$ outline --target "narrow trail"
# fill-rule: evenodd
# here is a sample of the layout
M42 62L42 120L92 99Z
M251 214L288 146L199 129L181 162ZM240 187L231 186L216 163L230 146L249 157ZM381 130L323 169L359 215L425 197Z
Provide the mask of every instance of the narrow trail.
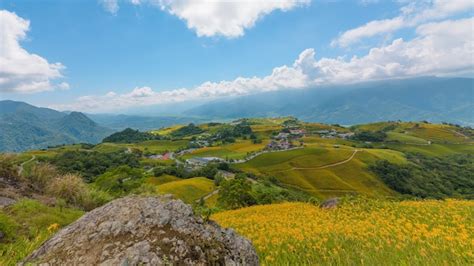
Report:
M358 150L356 149L348 159L334 163L329 164L317 167L293 167L289 169L277 171L273 172L276 173L285 172L295 170L315 170L328 168L344 164L350 162L360 150Z
M20 164L19 170L18 171L18 175L20 175L21 176L24 170L24 165L36 159L36 155L33 155L32 158Z
M219 189L217 189L213 191L201 198L204 200L204 201L215 195L219 192ZM195 201L198 202L202 199L200 198Z

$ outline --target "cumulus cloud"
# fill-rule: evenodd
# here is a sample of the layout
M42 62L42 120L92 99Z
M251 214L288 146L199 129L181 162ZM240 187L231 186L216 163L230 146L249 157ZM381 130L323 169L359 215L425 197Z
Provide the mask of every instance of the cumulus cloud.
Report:
M148 87L137 87L128 93L120 94L113 92L100 96L86 96L79 98L74 104L52 106L57 109L106 111L117 110L134 106L141 106L201 99L211 99L220 97L245 95L262 92L286 89L297 89L329 84L344 84L386 79L411 77L431 75L451 75L463 73L474 73L474 66L472 60L474 56L474 44L472 40L472 25L474 25L474 18L455 20L448 20L440 22L423 24L416 28L416 38L409 40L397 39L388 45L372 49L364 56L347 59L343 57L317 59L314 49L305 49L292 64L274 68L270 74L264 77L239 77L230 81L206 82L194 88L189 89L185 88L165 91L155 91Z
M20 42L26 38L26 34L29 29L30 23L29 21L18 16L14 13L4 10L0 10L0 92L10 92L29 93L53 90L57 85L52 84L52 80L62 77L61 71L65 68L61 63L50 63L45 59L38 55L30 53L21 47Z
M308 4L310 0L266 0L244 1L206 1L184 0L180 1L166 0L161 0L156 3L162 9L178 17L186 22L188 28L195 30L198 36L211 36L220 35L228 37L238 37L244 35L244 30L253 27L258 19L276 10L286 11L301 5Z
M371 21L362 26L351 29L344 32L337 38L332 41L330 45L334 46L347 47L363 39L375 36L394 32L403 28L412 27L428 22L446 18L453 15L461 13L472 12L474 5L474 1L470 0L436 0L432 1L411 1L400 9L400 14L393 18L388 19Z
M177 17L186 22L188 28L194 30L199 37L223 36L232 38L243 36L246 29L252 28L258 20L276 10L287 11L299 6L309 4L311 0L250 0L236 1L216 0L212 1L204 0L128 0L134 5L138 5L145 4L157 7L166 12ZM118 0L99 0L105 10L115 15L119 9Z

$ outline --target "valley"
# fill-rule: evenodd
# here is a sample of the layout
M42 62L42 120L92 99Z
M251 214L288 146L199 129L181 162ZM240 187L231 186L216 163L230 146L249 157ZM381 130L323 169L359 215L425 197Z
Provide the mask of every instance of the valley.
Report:
M329 263L331 254L315 239L308 239L300 245L295 242L303 232L276 239L272 243L262 242L259 236L269 229L262 217L278 210L286 210L291 217L302 211L315 212L331 220L333 214L322 213L314 204L329 199L338 198L343 200L343 207L337 211L355 221L360 218L346 208L364 208L363 205L377 206L366 215L379 215L383 208L394 208L412 215L407 206L418 206L422 208L435 208L443 201L428 201L423 206L424 199L438 199L455 198L463 208L453 209L453 213L472 212L473 207L469 200L474 198L473 164L474 160L474 132L471 128L450 124L392 121L357 125L350 127L301 121L293 117L251 118L234 120L228 123L214 122L200 124L176 125L146 132L128 129L112 134L101 143L64 145L3 156L2 171L9 174L1 182L0 197L13 200L1 210L0 225L9 240L0 245L1 264L13 264L39 244L40 240L31 241L32 234L26 231L18 236L8 235L10 231L23 226L13 221L18 215L15 210L33 214L26 206L33 205L45 210L45 220L40 224L28 225L45 239L56 231L48 229L51 224L62 226L71 222L72 218L59 218L57 211L58 206L71 212L71 217L90 210L114 199L130 195L171 195L193 206L196 213L213 219L225 226L231 226L254 242L262 262L282 264L294 262L297 258L281 250L293 246L297 255L312 245L318 245L313 254L307 254L307 262ZM257 231L249 231L238 219L247 209L260 208L252 223L263 227ZM337 230L325 237L333 244L323 244L334 252L341 241L351 241L351 233L340 239ZM372 255L376 246L369 246L360 256L374 263L383 258ZM419 242L406 239L404 247L424 248L432 242ZM382 243L379 247L388 255L397 251ZM467 247L463 246L457 251L468 259ZM391 225L396 232L402 226L394 221ZM343 257L335 257L342 261L350 259L349 252ZM282 223L282 230L290 230L289 225ZM449 258L459 259L455 253L449 253ZM12 249L23 251L13 256ZM366 237L363 229L357 237ZM474 226L473 222L463 221L469 226ZM385 241L384 235L378 235L381 241ZM302 221L314 219L305 216ZM352 251L350 246L340 247Z

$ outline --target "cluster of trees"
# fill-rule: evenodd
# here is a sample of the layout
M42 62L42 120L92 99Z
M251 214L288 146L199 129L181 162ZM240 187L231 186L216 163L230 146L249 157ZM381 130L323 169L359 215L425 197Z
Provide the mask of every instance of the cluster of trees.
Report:
M243 138L247 138L252 136L256 136L253 133L251 128L247 122L242 122L238 124L233 126L226 126L219 129L211 138L212 140L217 141L221 141L224 143L234 143L236 138L242 137Z
M130 128L127 128L122 131L114 133L108 137L104 138L102 142L117 143L136 143L145 141L150 140L158 140L162 138L158 135L147 132L140 132L139 130L135 130Z
M50 160L50 162L63 172L72 173L78 173L82 175L87 182L93 182L95 177L104 173L110 168L118 167L124 165L134 168L140 167L139 159L141 154L133 153L126 153L121 151L108 153L102 153L94 151L66 151L66 152L59 154Z
M387 138L387 134L383 131L359 131L361 132L356 132L351 138L354 140L360 141L377 142L382 142Z
M182 137L194 135L199 134L204 132L204 130L192 123L191 123L186 126L180 128L176 130L171 133L171 136L177 138L182 138Z
M182 178L205 177L210 179L214 179L219 170L223 170L228 171L230 170L230 165L224 162L219 163L211 163L201 168L191 171L186 170L182 165L177 165L175 164L166 166L156 167L153 171L154 176L158 177L165 174L174 176Z
M375 173L391 188L401 193L423 198L436 198L457 197L461 198L474 199L474 156L468 154L443 157L429 157L418 154L408 154L407 157L411 164L401 165L394 164L384 160L378 162L369 168Z
M247 175L243 173L239 173L233 179L222 179L220 183L218 202L220 206L226 209L235 209L255 205L268 204L289 201L309 201L310 196L302 192L287 189L277 185L277 180L273 178L268 178L260 182L252 184Z

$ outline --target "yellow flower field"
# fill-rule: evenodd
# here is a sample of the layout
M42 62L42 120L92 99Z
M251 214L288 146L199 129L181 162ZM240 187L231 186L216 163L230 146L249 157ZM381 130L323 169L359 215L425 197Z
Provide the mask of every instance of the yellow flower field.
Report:
M241 234L251 239L258 252L263 265L313 265L317 264L362 265L474 265L474 201L449 200L445 201L417 201L394 202L358 199L345 202L336 209L325 210L307 203L287 203L252 207L214 214L211 218L223 226L233 228Z

